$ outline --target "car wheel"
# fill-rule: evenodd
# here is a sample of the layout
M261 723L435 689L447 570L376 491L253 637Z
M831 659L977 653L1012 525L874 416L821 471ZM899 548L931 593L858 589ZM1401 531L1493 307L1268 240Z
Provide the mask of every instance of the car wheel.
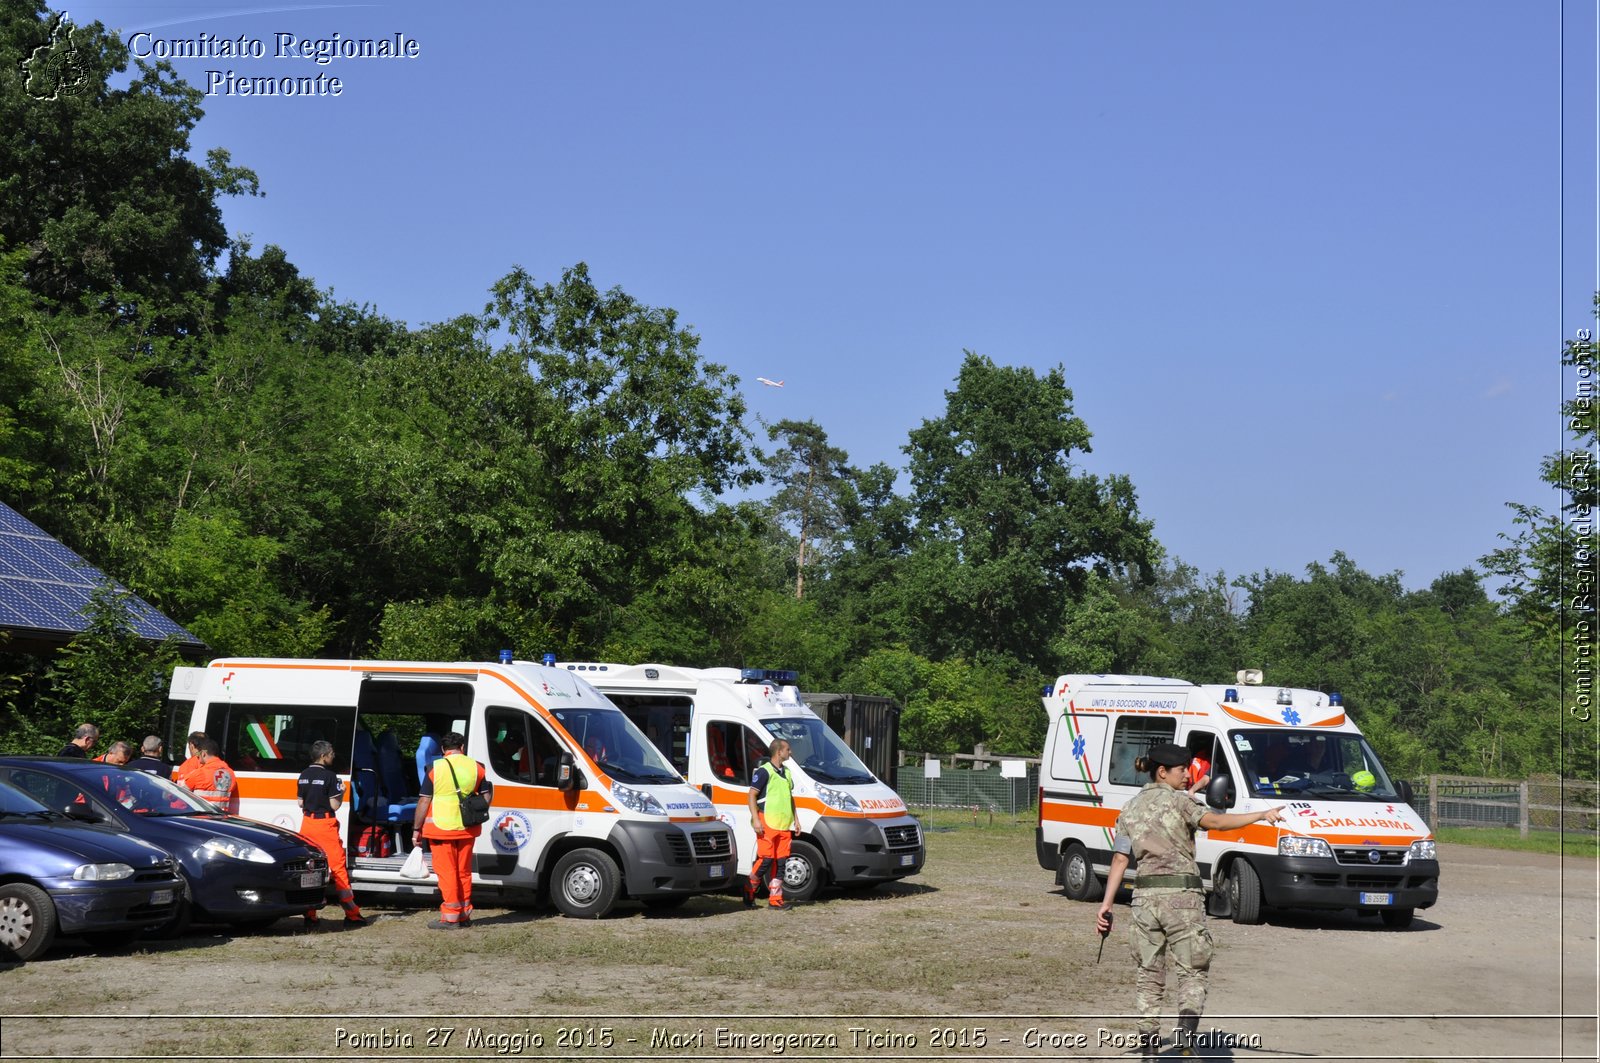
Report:
M1063 858L1061 872L1061 883L1066 896L1077 901L1089 901L1099 899L1103 894L1103 887L1094 871L1086 850L1081 844L1071 843Z
M1258 874L1246 860L1237 859L1228 878L1228 895L1232 910L1234 922L1243 925L1259 925L1263 920L1263 898Z
M553 902L564 915L576 918L601 918L612 910L620 889L620 872L615 861L606 853L593 849L583 848L568 853L555 864L550 890Z
M808 903L821 891L825 876L824 863L821 852L812 844L802 841L794 841L791 846L791 851L785 866L783 878L784 903Z
M43 890L25 883L12 883L0 887L0 948L8 950L19 959L30 960L43 953L53 942L57 929L57 917L54 904Z
M1381 910L1382 920L1385 926L1396 929L1404 929L1410 927L1414 918L1414 908L1394 908Z

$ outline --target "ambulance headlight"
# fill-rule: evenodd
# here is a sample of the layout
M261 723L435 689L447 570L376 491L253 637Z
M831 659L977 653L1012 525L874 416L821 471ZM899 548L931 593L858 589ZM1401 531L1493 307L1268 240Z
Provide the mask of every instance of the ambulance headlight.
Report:
M839 811L859 813L861 808L856 798L850 793L825 786L819 784L816 788L817 795L821 801L829 807Z
M663 805L650 793L618 783L612 783L612 793L617 803L634 812L649 815L666 816L667 812Z
M1318 838L1295 836L1286 836L1279 839L1278 852L1280 856L1305 857L1332 857L1331 849L1325 840Z
M264 850L254 845L235 839L219 836L215 836L206 840L201 847L202 851L212 857L232 859L256 863L270 864L274 862L274 858Z
M1419 840L1411 843L1408 853L1408 860L1437 860L1436 841L1431 840Z
M123 863L98 863L81 865L75 869L72 876L75 880L86 881L115 881L129 878L134 874L134 870L130 865Z

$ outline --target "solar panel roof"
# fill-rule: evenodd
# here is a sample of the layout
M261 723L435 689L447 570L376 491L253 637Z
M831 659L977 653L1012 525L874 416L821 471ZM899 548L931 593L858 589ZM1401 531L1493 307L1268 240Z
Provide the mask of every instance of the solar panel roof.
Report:
M94 591L109 581L103 573L4 503L0 503L0 626L42 633L59 633L69 637L86 627L88 602ZM128 598L129 620L139 637L158 641L174 635L180 641L200 646L201 641L137 596Z

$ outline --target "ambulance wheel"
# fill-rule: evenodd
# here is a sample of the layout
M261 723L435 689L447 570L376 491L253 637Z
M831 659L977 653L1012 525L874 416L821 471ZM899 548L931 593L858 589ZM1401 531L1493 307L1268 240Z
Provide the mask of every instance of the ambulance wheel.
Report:
M620 873L616 862L602 851L585 848L569 852L558 861L552 874L551 894L554 904L566 916L576 918L601 918L613 908L620 889Z
M812 844L802 841L793 841L791 851L785 866L783 887L785 903L803 904L813 900L822 887L824 878L824 863L821 852Z
M55 938L57 927L56 910L48 895L37 887L24 883L12 883L0 887L0 953L9 952L17 959L30 960L47 950Z
M1098 899L1103 895L1103 887L1094 871L1086 850L1081 844L1071 843L1063 858L1060 875L1063 888L1067 897L1077 901L1086 901Z
M1263 922L1263 896L1258 875L1247 861L1240 859L1235 861L1228 879L1228 896L1235 923L1246 925L1257 925Z
M1382 920L1385 926L1396 929L1408 928L1412 924L1414 917L1414 908L1409 908L1381 909Z

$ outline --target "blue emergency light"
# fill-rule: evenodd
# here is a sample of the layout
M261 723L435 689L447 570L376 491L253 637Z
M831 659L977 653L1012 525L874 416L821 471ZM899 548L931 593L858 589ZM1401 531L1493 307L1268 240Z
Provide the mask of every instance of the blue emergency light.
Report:
M499 663L503 665L509 665L513 663L514 655L512 650L503 648L499 652Z
M1329 704L1332 706L1342 706L1342 696L1337 690L1329 693Z
M542 663L547 667L554 667L557 662L556 654L552 652L547 652L542 655Z
M1225 689L1224 698L1224 703L1237 703L1239 700L1239 694L1236 688L1229 687Z
M798 681L798 672L794 670L762 669L755 668L745 668L740 671L740 683L763 683L775 685L796 685Z

